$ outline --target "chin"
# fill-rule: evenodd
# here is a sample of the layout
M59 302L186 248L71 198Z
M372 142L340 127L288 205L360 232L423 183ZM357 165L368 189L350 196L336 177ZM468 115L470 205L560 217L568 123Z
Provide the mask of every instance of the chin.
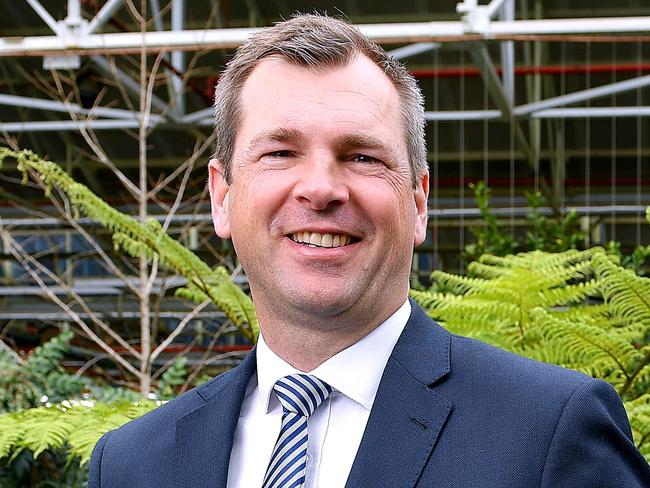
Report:
M322 293L322 289L319 293L306 293L303 289L300 293L294 293L288 303L301 313L309 316L325 318L330 317L335 317L346 312L357 302L359 298L348 295L332 295Z

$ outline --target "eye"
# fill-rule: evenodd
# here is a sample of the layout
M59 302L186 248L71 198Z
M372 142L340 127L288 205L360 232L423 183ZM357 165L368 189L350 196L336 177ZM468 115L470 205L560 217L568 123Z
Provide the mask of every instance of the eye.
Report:
M265 154L264 156L274 158L286 158L291 156L292 152L288 150L279 150L277 151L273 151Z
M373 164L380 163L382 162L378 159L367 155L361 154L356 154L351 157L351 161L367 164Z

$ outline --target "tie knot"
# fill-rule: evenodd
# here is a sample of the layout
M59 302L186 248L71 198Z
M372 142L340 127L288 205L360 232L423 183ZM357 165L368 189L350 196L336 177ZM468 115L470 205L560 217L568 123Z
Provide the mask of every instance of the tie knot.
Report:
M332 392L332 388L326 383L314 376L303 374L293 374L282 378L275 383L274 390L284 410L309 417L316 409Z

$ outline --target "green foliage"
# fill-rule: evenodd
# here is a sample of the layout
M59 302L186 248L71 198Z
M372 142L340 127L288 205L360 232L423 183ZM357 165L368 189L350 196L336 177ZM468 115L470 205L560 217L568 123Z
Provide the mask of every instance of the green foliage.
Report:
M73 332L64 332L32 351L21 365L6 352L0 352L0 397L4 414L0 416L0 486L21 486L56 487L83 486L85 467L94 446L101 435L155 408L161 402L143 401L139 394L131 390L99 386L89 378L69 374L59 365L69 348ZM187 359L181 356L166 370L158 384L158 397L165 400L175 397L175 388L185 383L187 373ZM34 479L34 473L45 476L42 482ZM207 381L206 376L199 381Z
M64 332L33 350L22 364L5 352L0 352L0 412L5 412L0 418L0 486L6 487L33 486L41 488L56 487L82 486L86 476L86 471L75 456L86 456L96 441L94 437L83 438L85 426L82 418L78 424L59 422L59 414L72 404L90 404L82 398L89 396L104 401L119 399L129 405L139 398L139 394L130 390L100 386L91 379L68 373L61 367L61 362L68 350L73 332ZM85 436L92 435L96 424L91 424ZM62 406L50 408L42 405L50 405L59 402Z
M492 254L500 256L505 256L512 253L539 250L550 252L561 252L571 249L584 249L586 242L586 232L581 229L579 218L576 212L572 210L558 218L548 217L539 212L545 201L540 192L526 193L527 203L530 210L526 216L527 232L523 237L514 237L500 225L490 206L490 190L483 181L469 185L474 192L476 202L480 210L484 226L469 229L476 240L465 247L463 256L468 263L474 261L484 254Z
M173 398L175 395L174 387L183 385L187 377L187 358L183 356L179 356L174 362L163 374L161 380L158 385L158 398L165 400Z
M475 184L472 183L468 186L474 191L476 203L480 210L485 226L480 228L469 228L475 239L475 242L466 246L464 252L464 256L466 260L471 261L486 253L498 255L505 255L513 252L517 246L509 232L503 232L496 217L491 210L490 205L490 195L491 191L482 180Z
M74 334L69 330L51 339L31 352L22 364L18 363L13 357L4 351L0 351L0 407L0 413L9 412L40 406L45 402L56 403L66 400L90 396L101 401L109 401L121 398L136 400L140 396L133 391L122 388L105 387L96 383L90 378L68 373L61 367L60 363L69 349L70 342Z
M68 349L69 343L73 336L73 332L64 332L33 351L22 365L18 363L7 353L0 352L0 369L3 373L0 377L0 412L12 411L41 405L41 399L44 395L57 401L80 395L86 383L85 379L68 374L61 368L60 362Z
M476 338L531 358L582 371L612 384L625 402L637 444L644 455L650 460L650 279L621 266L617 257L607 254L603 249L594 248L585 251L571 250L559 253L535 251L502 257L486 255L469 265L469 277L436 271L431 275L436 285L429 291L412 290L411 294L432 316L452 332Z
M152 404L128 403L107 406L100 403L92 409L70 408L64 403L87 397L106 401L125 397L132 402L138 397L137 393L114 388L101 388L90 379L68 374L59 365L68 345L71 334L61 336L35 351L23 365L17 364L8 354L0 355L0 368L8 373L0 377L0 411L13 412L0 417L3 426L0 435L0 454L13 462L0 466L0 484L8 486L23 475L15 471L29 471L16 466L30 466L47 458L53 473L61 474L56 469L63 453L67 452L68 466L74 466L76 458L85 464L94 444L101 434L153 408ZM86 187L76 182L59 166L38 156L30 151L14 151L0 146L0 166L5 158L15 159L26 182L30 174L45 186L47 196L55 187L68 197L75 215L83 214L95 220L112 232L114 246L133 257L157 258L159 264L188 279L186 287L177 290L177 295L198 302L209 300L222 310L250 341L255 341L260 330L251 299L243 290L233 283L227 270L223 267L211 268L190 250L169 236L155 218L142 223L112 207L94 194ZM186 360L182 357L166 371L158 385L160 398L173 398L175 387L184 383L186 372ZM39 407L46 396L48 404L59 403L55 408Z
M142 224L130 216L118 211L93 193L85 186L75 181L57 164L47 161L30 151L16 151L0 146L0 165L5 158L15 159L26 180L31 171L35 172L45 186L47 195L54 186L67 195L75 212L88 216L113 232L113 241L116 248L124 251L132 257L145 257L150 260L157 256L160 264L186 278L188 282L187 288L179 290L178 295L200 302L209 299L226 314L247 338L254 342L259 332L259 327L253 305L249 296L233 283L226 269L222 267L211 268L193 252L167 234L157 220L151 219Z
M626 402L625 405L626 410L634 413L630 417L630 423L637 439L637 444L642 454L648 459L650 459L650 394L646 393L633 400Z
M78 458L82 465L88 462L94 446L101 435L156 408L159 403L151 401L132 402L123 400L108 404L89 402L64 401L56 406L33 408L0 416L0 457L7 457L11 452L15 458L22 450L30 450L36 459L47 450L55 450L67 446L70 459Z
M616 257L623 268L634 270L638 275L647 276L649 271L646 267L647 262L650 257L650 246L639 245L628 255L623 254L621 250L621 245L619 242L611 241L607 244L607 253Z
M71 461L66 457L62 450L48 450L35 459L30 451L22 450L13 458L11 463L7 465L0 464L0 485L4 488L22 488L26 487L37 488L85 488L87 483L87 470L85 466L81 466L78 459Z

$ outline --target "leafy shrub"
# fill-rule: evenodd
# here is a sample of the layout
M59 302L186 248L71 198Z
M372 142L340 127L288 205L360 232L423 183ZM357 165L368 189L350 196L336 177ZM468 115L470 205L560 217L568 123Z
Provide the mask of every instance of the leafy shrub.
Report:
M431 275L437 286L427 291L411 291L412 296L437 320L452 332L476 338L527 357L581 371L612 384L624 401L639 449L650 460L650 280L622 267L614 256L608 255L603 249L595 248L586 251L570 250L559 254L536 251L501 257L486 254L469 266L470 277L436 271Z

